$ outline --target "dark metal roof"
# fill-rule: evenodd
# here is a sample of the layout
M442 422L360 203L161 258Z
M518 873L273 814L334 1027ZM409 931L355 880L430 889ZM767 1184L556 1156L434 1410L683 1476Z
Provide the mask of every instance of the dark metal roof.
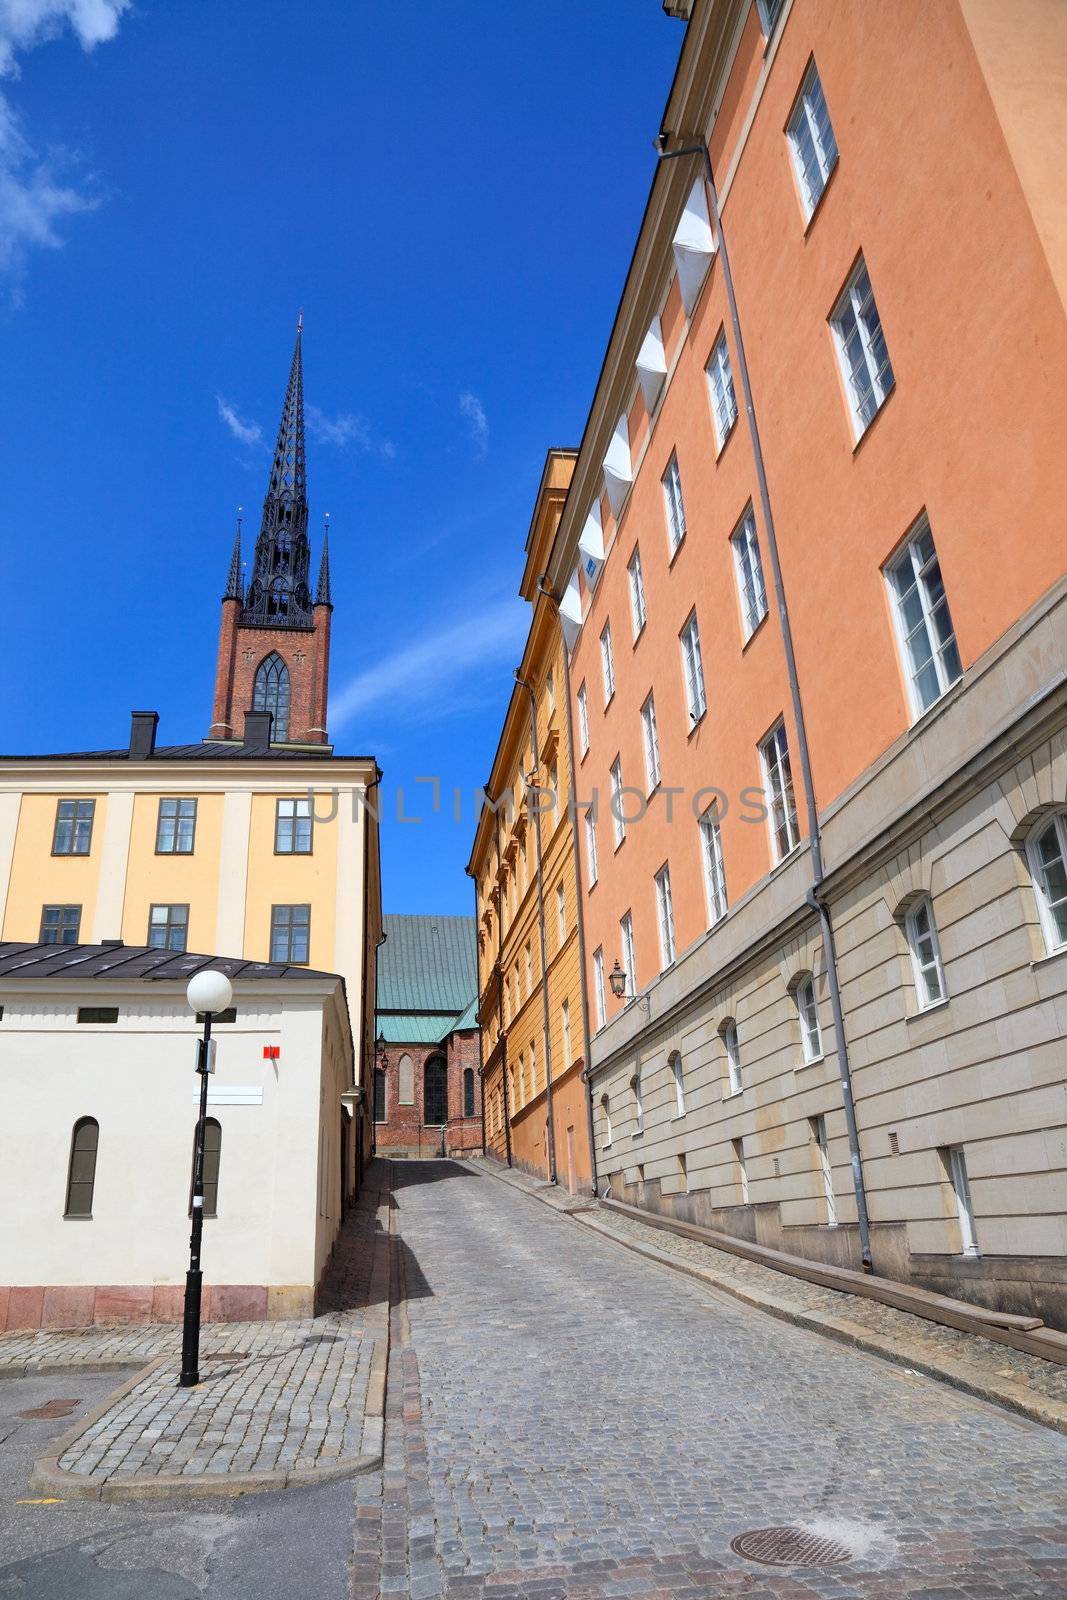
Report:
M247 745L225 741L203 741L199 743L164 747L157 746L151 756L132 756L128 749L110 749L68 752L0 755L0 761L107 761L266 760L288 762L305 760L338 761L373 761L371 756L338 756L328 747L317 748L311 747L287 748L276 745Z
M187 981L197 972L207 967L224 972L230 979L335 978L339 975L299 966L191 953L176 953L147 946L127 946L118 941L91 945L67 945L0 942L0 983L6 980L65 978L120 978Z

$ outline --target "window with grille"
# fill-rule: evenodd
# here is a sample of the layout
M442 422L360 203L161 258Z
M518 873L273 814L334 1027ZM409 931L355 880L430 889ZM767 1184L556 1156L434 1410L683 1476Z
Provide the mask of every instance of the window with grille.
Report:
M79 938L81 914L82 909L80 905L43 906L40 934L40 943L48 944L77 945Z
M643 631L647 618L643 575L639 548L635 547L627 568L628 573L633 637L635 641Z
M424 1065L424 1124L430 1126L444 1126L448 1120L447 1091L447 1066L444 1058L436 1056L430 1058Z
M252 710L257 711L268 711L272 712L271 740L275 742L287 741L290 707L290 679L288 670L280 655L272 651L262 662L257 671L254 683ZM287 608L288 593L283 585L279 590L278 605L284 608L277 612L282 615Z
M925 895L911 906L905 917L905 934L911 957L917 1000L920 1010L935 1005L948 997L931 899Z
M380 1068L375 1068L374 1075L374 1098L373 1113L375 1124L385 1123L387 1119L386 1109L387 1077L386 1071Z
M753 510L749 507L731 538L741 609L744 640L747 642L769 611L759 544Z
M69 1218L91 1218L99 1137L99 1125L95 1118L85 1117L76 1122L73 1128L64 1215Z
M307 964L309 959L310 904L294 905L274 905L271 912L271 962L300 965Z
M91 799L60 799L57 804L52 847L52 855L86 855L90 854L95 806L95 801Z
M802 977L795 987L794 996L799 1018L803 1060L806 1065L822 1059L823 1051L816 995L812 976L808 974Z
M310 798L297 799L278 799L276 803L275 854L311 854L313 845L313 828Z
M791 852L799 842L799 830L787 740L784 721L779 721L759 746L773 855L776 864Z
M680 636L687 707L691 726L695 726L705 714L707 705L698 624L695 612L690 615Z
M190 854L194 853L197 812L197 798L168 797L160 799L157 819L156 854Z
M802 201L806 221L810 219L823 193L838 158L838 150L817 68L813 60L808 68L787 127L787 135Z
M118 1007L104 1006L83 1006L77 1008L76 1019L76 1025L112 1025L117 1024L119 1014Z
M913 717L918 717L934 703L962 676L962 666L936 549L928 520L924 516L886 569L900 649Z
M831 315L831 322L849 400L855 440L861 437L894 387L895 380L868 271L861 257Z
M738 409L730 359L725 330L721 329L706 369L710 392L717 451L721 451L737 419Z
M1027 843L1027 855L1032 880L1037 899L1046 946L1050 954L1067 946L1067 810L1043 817L1032 831Z
M664 495L668 537L669 555L673 558L685 537L686 531L686 523L679 467L676 454L672 455L662 482Z
M475 1085L474 1072L472 1068L468 1067L463 1070L463 1114L466 1119L475 1116Z
M185 952L187 945L189 906L185 904L153 904L150 908L147 942L150 947L178 952Z

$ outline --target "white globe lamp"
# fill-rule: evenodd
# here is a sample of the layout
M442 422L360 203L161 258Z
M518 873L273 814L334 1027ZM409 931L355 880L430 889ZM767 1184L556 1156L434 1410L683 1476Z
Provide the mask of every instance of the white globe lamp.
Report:
M187 1003L194 1013L217 1014L227 1009L232 1002L233 992L231 982L224 973L215 969L205 969L194 975L187 986Z

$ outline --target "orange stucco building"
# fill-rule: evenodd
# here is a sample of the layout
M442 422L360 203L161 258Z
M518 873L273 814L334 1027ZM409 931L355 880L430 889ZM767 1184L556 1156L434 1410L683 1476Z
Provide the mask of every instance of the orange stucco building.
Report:
M1067 1321L1067 897L1067 537L1067 235L1056 153L1066 147L1067 11L1045 0L998 6L987 0L692 0L661 130L659 161L547 571L569 640L597 1164L613 1195L799 1252L879 1270L982 1301Z

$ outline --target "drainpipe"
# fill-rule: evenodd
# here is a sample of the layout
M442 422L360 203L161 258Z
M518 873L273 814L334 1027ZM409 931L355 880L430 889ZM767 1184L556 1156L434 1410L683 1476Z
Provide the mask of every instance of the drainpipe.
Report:
M584 1064L581 1076L586 1090L587 1133L591 1167L591 1193L595 1199L598 1195L598 1180L594 1131L594 1116L591 1081L589 1075L591 1063L591 1032L587 981L581 865L577 824L576 775L569 655L566 640L563 638L564 686L569 767L571 779L568 807L571 822L576 892L576 922L579 951L580 989L582 1012ZM560 600L542 576L538 581L538 591L555 606L558 615Z
M814 881L805 900L818 914L828 981L851 1162L863 1271L873 1273L868 1214L832 926L824 896L820 893L824 879L819 822L792 633L785 594L764 463L727 248L720 212L710 153L704 140L669 152L664 147L668 135L661 133L654 143L660 161L700 154L704 165L714 229L717 238L757 478L787 669L805 800Z
M548 971L543 890L542 844L540 822L540 790L537 803L532 809L535 832L539 938L542 967L543 1020L546 1070L546 1091L549 1182L555 1184L557 1179L552 1078L552 1063L548 1001ZM536 700L531 685L515 671L515 682L528 693L530 702L530 721L532 750L535 775L540 761L536 722Z
M502 1099L507 1167L512 1168L512 1154L508 1089L507 1037L504 1021L503 997L502 938L503 897L501 892L499 875L501 860L499 829L499 814L494 811L494 829L497 863L497 886L495 892L498 926L498 954L496 964L498 987L498 1035L501 1045Z

